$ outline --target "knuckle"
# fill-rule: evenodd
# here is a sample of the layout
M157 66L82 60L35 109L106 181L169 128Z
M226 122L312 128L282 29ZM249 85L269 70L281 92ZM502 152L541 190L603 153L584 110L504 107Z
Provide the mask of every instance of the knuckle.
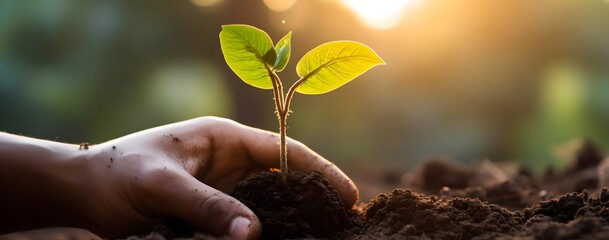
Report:
M206 116L204 117L200 117L199 120L200 121L205 124L209 124L214 126L225 127L234 127L238 123L234 121L226 118L217 117L213 116Z

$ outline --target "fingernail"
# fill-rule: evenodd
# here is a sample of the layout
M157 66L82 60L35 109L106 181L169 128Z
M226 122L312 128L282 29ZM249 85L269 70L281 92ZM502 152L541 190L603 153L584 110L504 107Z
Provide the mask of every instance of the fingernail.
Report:
M242 216L238 216L238 217L233 218L230 223L228 232L229 236L233 239L247 239L249 232L251 224L251 222L249 219Z

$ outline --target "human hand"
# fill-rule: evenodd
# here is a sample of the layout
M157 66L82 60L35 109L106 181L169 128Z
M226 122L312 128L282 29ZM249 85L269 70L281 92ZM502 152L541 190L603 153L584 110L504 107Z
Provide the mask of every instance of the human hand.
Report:
M83 203L81 210L88 221L86 228L103 237L118 237L132 234L136 231L146 231L153 225L167 218L176 218L192 224L197 230L214 235L226 235L239 239L259 237L261 232L260 223L252 211L240 202L224 193L230 191L236 183L251 174L278 167L279 147L277 134L245 126L230 120L213 117L204 117L145 130L97 145L90 146L86 151L87 170L83 172L88 177L81 184ZM358 197L358 190L351 180L337 167L297 141L288 139L289 168L305 172L320 171L343 196L348 206L353 206Z

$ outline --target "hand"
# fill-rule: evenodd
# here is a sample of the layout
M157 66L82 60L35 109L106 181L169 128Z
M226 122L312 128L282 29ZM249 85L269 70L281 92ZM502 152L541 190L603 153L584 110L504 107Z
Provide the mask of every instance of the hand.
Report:
M197 230L214 235L226 235L239 239L260 237L261 228L260 223L252 211L224 192L230 191L237 182L254 173L278 167L278 134L248 127L229 120L213 117L204 117L145 130L100 144L81 148L71 162L72 179L78 183L68 188L73 190L71 202L75 202L73 211L79 212L82 226L103 237L121 237L146 230L163 219L176 218L192 224ZM352 206L357 201L358 191L352 181L337 167L295 140L288 139L289 168L305 172L321 171L343 196L347 205Z

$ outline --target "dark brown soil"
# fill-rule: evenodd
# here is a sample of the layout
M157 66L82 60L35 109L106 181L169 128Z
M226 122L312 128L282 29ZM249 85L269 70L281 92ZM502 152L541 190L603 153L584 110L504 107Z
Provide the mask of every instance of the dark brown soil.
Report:
M286 183L281 180L281 174L274 172L266 172L255 176L246 181L237 184L231 195L242 202L256 213L263 226L263 239L310 238L327 238L345 235L345 231L359 225L358 211L345 206L342 198L320 173L305 174L298 172L290 171Z
M385 238L402 238L461 239L470 239L482 236L495 236L501 233L513 233L522 225L518 215L496 205L490 205L477 199L465 198L454 198L447 200L432 196L427 196L407 190L395 190L388 195L381 195L364 207L365 228L356 239Z
M405 174L402 181L394 177L392 182L401 182L403 188L379 195L369 202L360 204L358 209L347 208L338 194L319 173L308 174L290 173L287 184L283 183L278 173L266 172L239 183L231 194L252 209L263 223L263 239L475 239L608 239L609 233L609 182L609 158L603 159L603 155L588 141L578 153L571 166L561 172L550 170L538 179L524 169L516 167L511 173L489 161L483 161L478 164L466 165L445 158L431 157L416 170ZM214 239L210 236L195 234L192 239ZM146 239L164 239L159 234L154 232ZM171 237L171 230L156 230Z

